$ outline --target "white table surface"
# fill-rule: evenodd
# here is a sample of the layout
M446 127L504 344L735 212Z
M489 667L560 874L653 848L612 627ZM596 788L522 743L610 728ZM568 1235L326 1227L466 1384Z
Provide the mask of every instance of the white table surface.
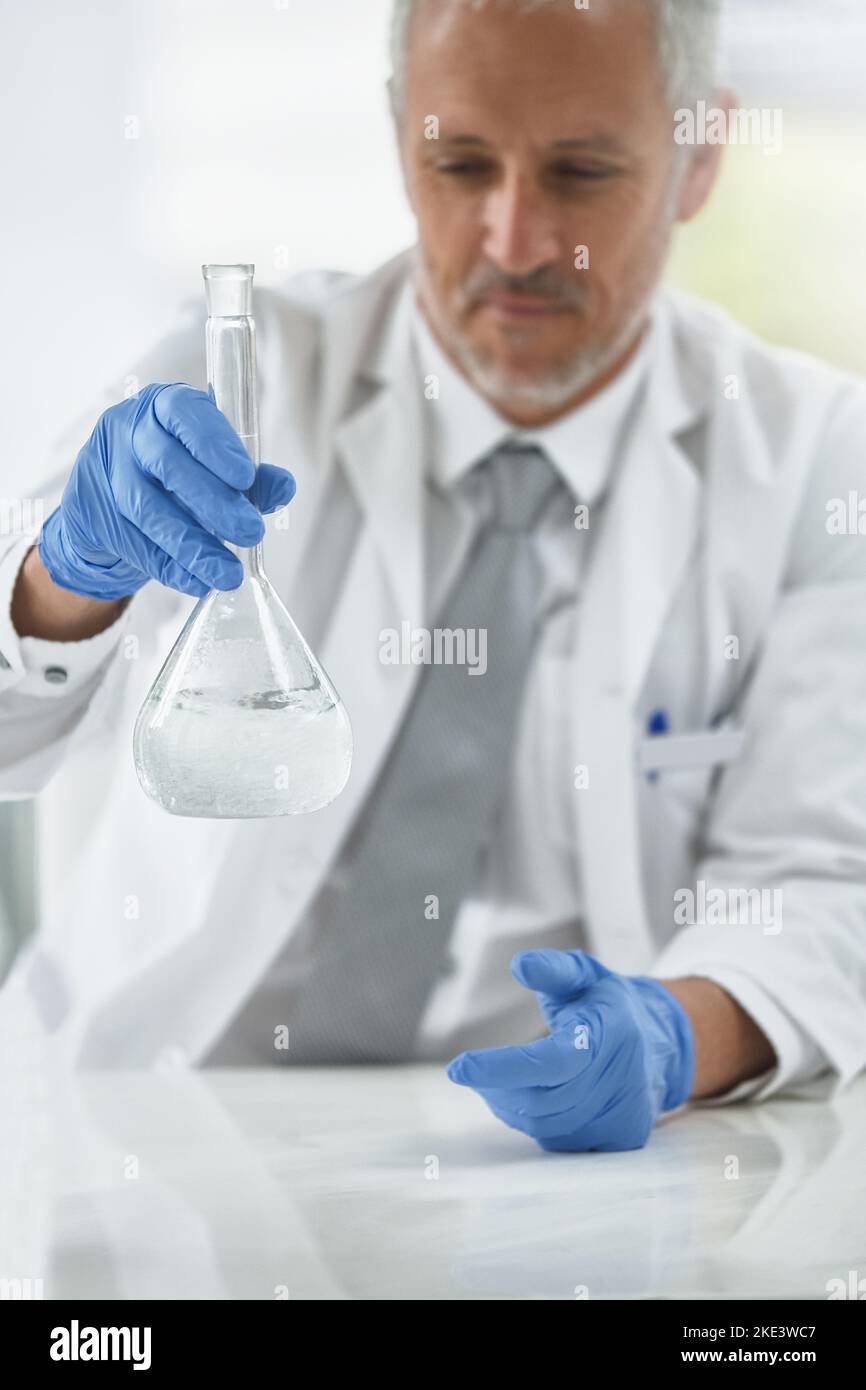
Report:
M827 1298L827 1280L866 1272L866 1076L829 1104L795 1099L689 1111L662 1121L645 1150L613 1154L549 1154L493 1117L475 1094L450 1083L439 1066L394 1068L237 1070L83 1074L52 1086L51 1118L38 1137L40 1162L27 1164L30 1192L24 1195L31 1263L43 1261L45 1298L297 1299L636 1298ZM39 1230L43 1254L33 1254Z

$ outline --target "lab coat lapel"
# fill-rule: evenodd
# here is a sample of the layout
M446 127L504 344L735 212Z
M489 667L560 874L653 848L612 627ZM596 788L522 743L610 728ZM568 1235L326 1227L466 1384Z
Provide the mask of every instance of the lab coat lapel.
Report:
M337 433L337 448L363 519L365 539L372 545L387 580L390 592L384 604L393 618L405 619L414 627L423 625L425 615L424 574L425 561L423 443L418 391L414 391L410 388L401 391L392 386L381 389L372 403L349 420Z
M629 974L649 968L653 950L643 891L636 789L636 736L635 707L665 618L699 534L699 479L675 436L693 414L680 389L672 348L663 325L646 396L629 434L616 483L596 540L582 608L573 680L576 717L576 764L586 769L586 785L576 792L579 858L591 947L609 967Z
M410 447L421 447L419 406L409 375L409 330L405 289L413 264L411 251L399 254L372 278L335 297L323 310L320 353L322 378L315 426L306 445L315 467L305 471L304 487L312 493L308 507L293 506L289 517L292 557L287 567L288 592L298 589L300 613L307 608L305 591L311 566L316 566L323 525L336 473L344 472L391 581L410 609L420 604L423 560L412 553L413 525L420 526L420 481L412 470L412 456L401 452ZM356 395L364 384L371 393L362 403Z
M416 665L386 665L380 658L383 630L399 630L407 620L414 628L424 623L424 517L423 444L417 393L384 386L372 401L339 428L335 439L338 459L357 506L359 531L353 555L340 561L346 573L339 601L322 634L316 633L317 653L340 694L353 725L355 748L350 782L336 802L319 815L298 820L293 839L315 842L315 859L324 873L344 833L364 800L394 736L421 670ZM316 541L314 526L310 536L310 561L307 583L314 583L317 566L312 554ZM334 555L321 557L324 564L336 562Z

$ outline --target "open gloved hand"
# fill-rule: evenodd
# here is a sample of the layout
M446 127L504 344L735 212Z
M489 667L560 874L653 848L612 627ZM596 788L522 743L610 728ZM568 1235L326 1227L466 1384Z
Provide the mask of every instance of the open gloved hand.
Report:
M497 1117L535 1139L543 1149L565 1151L634 1149L645 1145L659 1115L684 1103L691 1093L694 1075L694 1044L691 1024L680 1002L659 982L648 977L629 977L613 973L585 952L543 949L520 952L512 960L512 973L519 983L538 992L540 1006L550 1030L549 1036L522 1046L506 1046L463 1052L448 1065L449 1079L475 1089Z
M40 557L54 583L80 595L108 601L134 594L150 579L198 598L212 589L232 590L243 582L243 564L222 542L244 547L256 545L264 535L262 516L288 504L295 492L295 479L284 469L263 463L256 469L237 433L209 394L182 383L150 385L103 412L75 462L60 503L43 524L39 542Z

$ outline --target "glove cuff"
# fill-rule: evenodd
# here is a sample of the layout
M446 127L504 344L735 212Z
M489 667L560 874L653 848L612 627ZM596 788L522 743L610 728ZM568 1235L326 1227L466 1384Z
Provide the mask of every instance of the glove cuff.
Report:
M688 1101L693 1090L695 1067L694 1033L690 1019L683 1005L671 992L660 986L669 1001L669 1015L676 1045L668 1072L668 1087L663 1103L663 1112L674 1109Z
M57 507L44 522L40 532L37 549L44 566L55 585L84 597L109 601L131 596L146 582L146 575L137 583L131 579L128 567L119 562L108 568L93 565L75 554L73 560L68 554L68 546L63 527L61 507ZM113 583L109 576L116 564L118 571L117 581Z
M694 1083L695 1063L694 1032L688 1014L676 996L659 981L650 977L636 977L633 982L639 987L644 1005L649 1008L667 1043L661 1060L665 1089L661 1104L661 1113L678 1108L690 1098Z

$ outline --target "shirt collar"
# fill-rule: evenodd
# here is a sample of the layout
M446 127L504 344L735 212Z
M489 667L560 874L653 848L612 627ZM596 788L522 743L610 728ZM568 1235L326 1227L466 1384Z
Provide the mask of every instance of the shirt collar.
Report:
M413 350L422 379L437 378L438 396L430 403L431 435L429 458L430 477L444 489L452 488L477 463L507 439L537 446L544 450L577 499L590 504L603 492L613 465L619 429L636 398L653 355L657 326L654 312L639 349L623 371L598 394L551 425L524 431L508 421L464 378L439 347L417 303L412 283L406 286L408 320Z

